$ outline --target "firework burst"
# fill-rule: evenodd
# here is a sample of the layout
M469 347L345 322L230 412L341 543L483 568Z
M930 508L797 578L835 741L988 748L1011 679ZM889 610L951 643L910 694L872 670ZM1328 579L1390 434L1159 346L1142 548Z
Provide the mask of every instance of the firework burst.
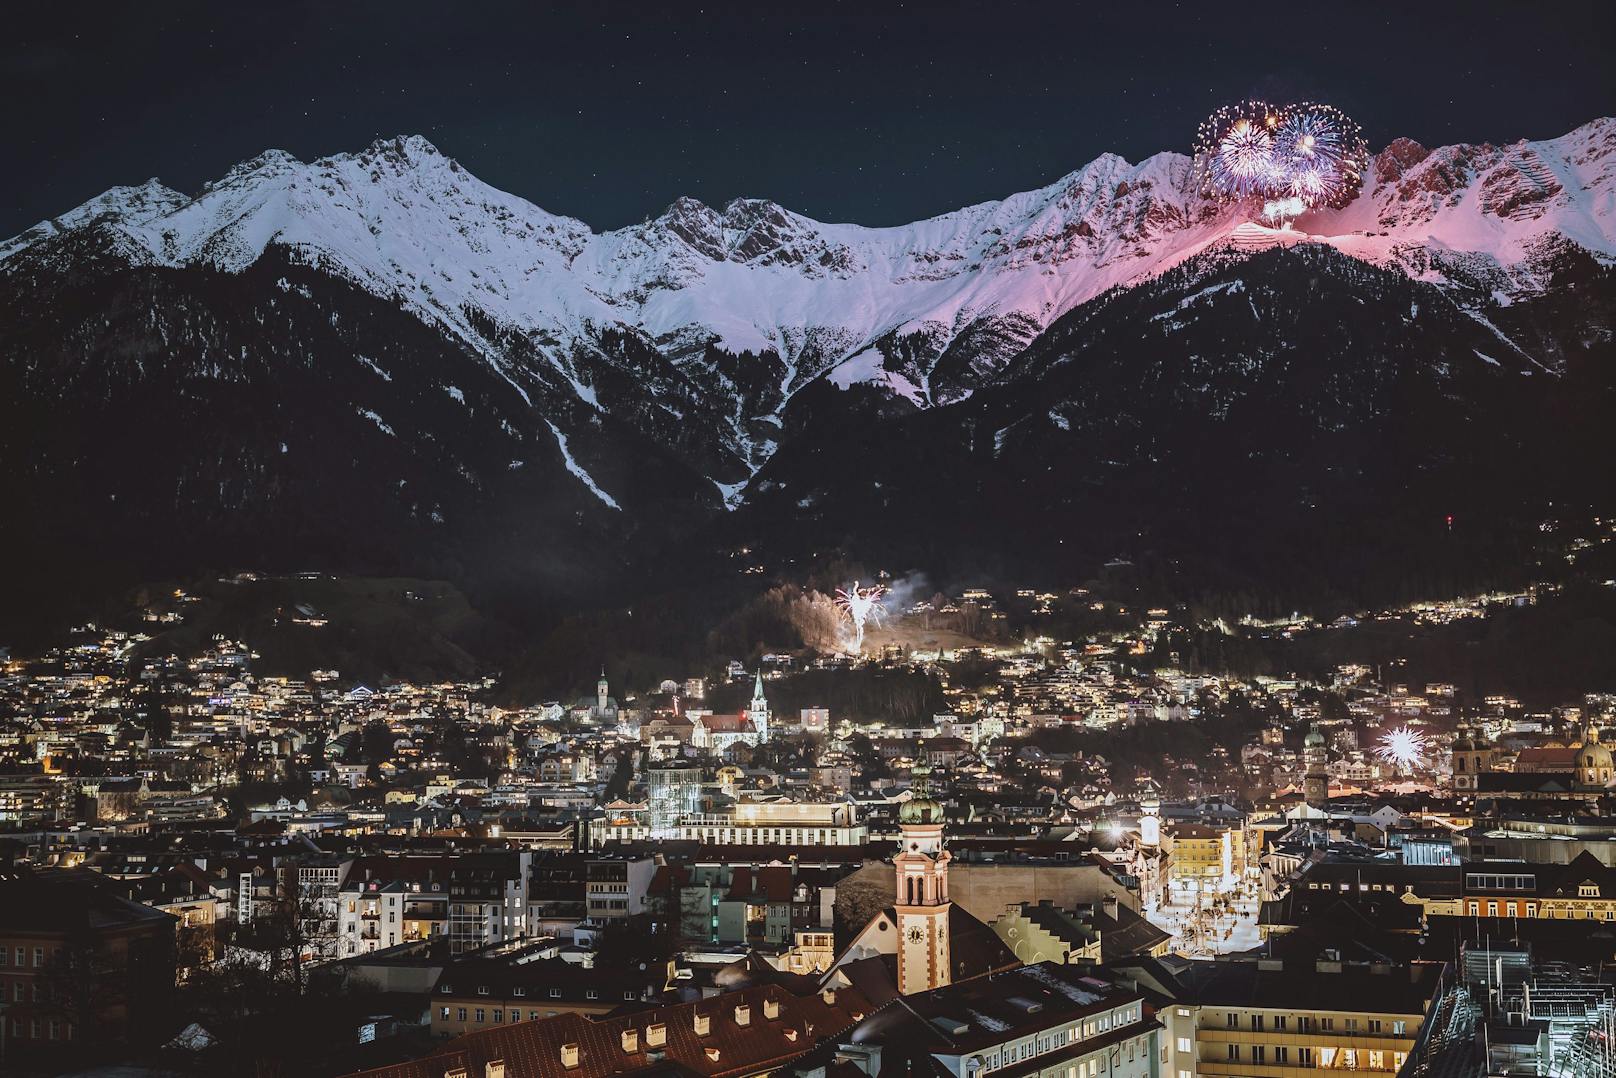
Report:
M1425 734L1405 725L1384 732L1374 751L1376 757L1400 770L1411 771L1426 760L1430 746Z
M1358 125L1338 109L1325 105L1306 103L1287 108L1275 132L1275 155L1290 194L1303 199L1309 209L1342 205L1357 193L1368 158L1367 148Z
M1279 164L1275 137L1282 120L1282 111L1262 101L1251 100L1219 109L1201 125L1196 144L1195 163L1204 188L1211 194L1233 199L1277 192L1276 177Z
M852 653L857 654L861 653L867 622L879 623L885 612L879 601L886 593L886 588L878 585L863 587L856 581L849 588L836 590L836 604L848 615L853 630Z
M1285 221L1305 210L1343 205L1359 191L1369 155L1358 125L1337 108L1310 102L1283 106L1252 100L1218 109L1199 128L1195 149L1195 167L1205 194L1231 202L1262 197L1269 218L1279 209Z

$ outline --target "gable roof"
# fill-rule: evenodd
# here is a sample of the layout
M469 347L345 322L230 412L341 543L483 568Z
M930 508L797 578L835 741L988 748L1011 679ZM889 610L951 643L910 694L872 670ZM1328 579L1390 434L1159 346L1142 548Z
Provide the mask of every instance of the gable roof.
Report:
M440 1078L459 1066L472 1076L484 1075L487 1062L504 1061L506 1078L598 1078L668 1069L710 1078L737 1078L779 1068L853 1026L874 1008L860 993L848 988L800 997L772 984L756 986L698 1002L653 1008L628 1015L591 1020L573 1013L484 1030L457 1038L432 1056L360 1073L353 1078ZM649 1044L648 1029L662 1025L666 1042L658 1048ZM577 1066L563 1064L562 1047L577 1046ZM707 1017L707 1033L696 1033L695 1016ZM634 1051L626 1050L624 1034L634 1031ZM746 1024L739 1021L741 1007L746 1008ZM778 1008L775 1018L766 1017L772 1007Z

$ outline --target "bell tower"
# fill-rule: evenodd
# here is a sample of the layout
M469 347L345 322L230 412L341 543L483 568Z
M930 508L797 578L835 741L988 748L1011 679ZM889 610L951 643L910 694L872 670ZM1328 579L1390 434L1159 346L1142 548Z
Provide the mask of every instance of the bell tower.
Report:
M1303 754L1306 768L1303 781L1304 800L1308 807L1316 809L1327 809L1329 800L1329 781L1325 740L1317 725L1312 725L1305 738Z
M768 732L769 712L760 669L755 677L754 692L746 716L751 720L757 735L757 743L762 744L768 740Z
M1160 845L1160 799L1153 783L1149 784L1141 800L1140 833L1140 846L1153 849Z
M1479 788L1478 776L1491 771L1494 752L1483 730L1461 723L1450 749L1450 762L1453 790L1457 793L1473 793Z
M951 984L951 961L948 925L951 904L948 894L948 867L951 855L943 848L944 817L941 805L930 797L928 767L918 764L913 770L913 796L898 812L903 844L893 861L896 874L897 898L894 909L898 936L898 991L904 995L923 992Z

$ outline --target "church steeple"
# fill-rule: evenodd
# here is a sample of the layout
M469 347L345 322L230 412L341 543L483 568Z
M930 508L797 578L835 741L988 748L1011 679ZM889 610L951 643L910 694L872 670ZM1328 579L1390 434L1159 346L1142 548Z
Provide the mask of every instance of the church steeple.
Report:
M912 771L912 797L898 812L903 844L894 859L897 899L894 909L898 934L898 989L902 995L928 991L951 983L951 959L948 926L951 903L948 890L948 868L951 856L943 847L944 814L941 805L930 796L929 767L917 764Z
M1305 772L1303 781L1304 799L1307 807L1328 810L1329 796L1328 759L1324 736L1315 723L1310 728L1304 740L1304 751Z
M1153 849L1160 845L1160 798L1153 783L1148 782L1141 800L1140 833L1140 845Z
M761 669L755 675L754 692L747 713L757 734L757 740L759 744L768 740L769 711L767 701L765 697Z

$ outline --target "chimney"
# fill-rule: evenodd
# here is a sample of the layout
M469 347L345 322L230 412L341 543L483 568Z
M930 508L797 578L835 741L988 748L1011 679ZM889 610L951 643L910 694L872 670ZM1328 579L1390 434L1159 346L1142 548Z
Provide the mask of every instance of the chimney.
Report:
M580 1057L580 1048L578 1043L570 1042L562 1045L560 1049L560 1055L562 1066L567 1069L573 1069L579 1067Z
M505 1078L506 1072L505 1062L501 1059L487 1062L484 1069L484 1078Z
M1118 920L1119 914L1119 902L1115 895L1108 895L1103 898L1102 904L1105 915L1113 921Z
M665 1046L667 1037L667 1028L665 1023L654 1023L646 1027L646 1045L653 1048Z
M828 1006L834 1006L836 1002L836 993L834 989L827 988L821 992L823 1002Z
M766 998L763 1003L763 1015L766 1020L774 1020L778 1018L780 1013L780 1007L778 1001L773 998Z
M694 1033L698 1036L705 1036L709 1034L710 1030L710 1017L706 1014L695 1012L693 1016Z
M637 1030L632 1026L621 1031L621 1043L623 1051L628 1054L638 1053L639 1047Z
M720 1050L716 1047L707 1047L705 1050L705 1055L708 1060L716 1063L720 1057Z
M743 1027L748 1026L750 1021L750 1007L745 1004L738 1004L734 1010L734 1018L737 1025Z

